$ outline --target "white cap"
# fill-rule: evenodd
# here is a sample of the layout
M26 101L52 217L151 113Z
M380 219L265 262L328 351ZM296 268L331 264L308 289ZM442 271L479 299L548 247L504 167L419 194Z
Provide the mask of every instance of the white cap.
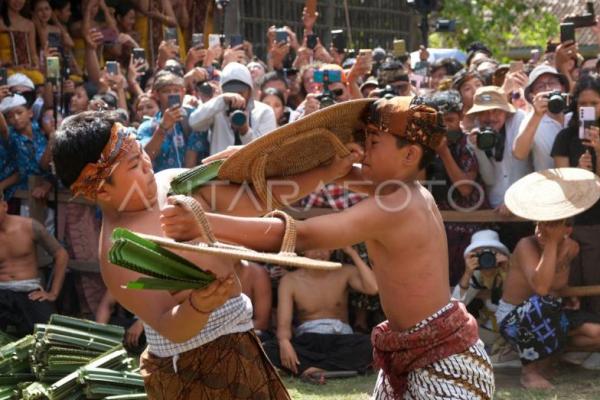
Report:
M30 79L25 75L21 73L16 73L8 77L7 81L7 85L10 87L19 86L23 86L33 90L35 89L35 86L32 80Z
M27 104L26 99L22 96L18 94L13 94L15 95L5 97L0 103L0 112L4 113L16 107L22 106Z
M492 230L480 230L482 231L475 232L472 236L470 245L465 249L464 254L465 257L470 253L475 250L481 248L493 248L498 250L508 256L510 253L508 249L505 245L500 242L498 233Z

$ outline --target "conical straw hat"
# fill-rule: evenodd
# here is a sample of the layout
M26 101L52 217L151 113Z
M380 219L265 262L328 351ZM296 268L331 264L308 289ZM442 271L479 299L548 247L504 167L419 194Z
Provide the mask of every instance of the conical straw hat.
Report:
M600 178L592 172L579 168L556 168L532 173L515 182L505 193L505 204L513 214L526 219L536 221L554 221L572 217L590 209L600 198Z

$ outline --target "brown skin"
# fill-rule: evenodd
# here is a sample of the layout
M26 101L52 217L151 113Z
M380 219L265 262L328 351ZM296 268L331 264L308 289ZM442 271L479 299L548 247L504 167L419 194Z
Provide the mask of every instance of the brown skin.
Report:
M108 261L108 254L111 244L110 236L114 228L121 227L138 232L162 236L160 215L161 209L180 208L167 205L167 193L170 180L182 170L167 170L155 175L152 170L150 157L139 147L134 145L123 157L115 168L110 178L97 192L97 202L103 213L103 219L100 243L100 256L101 272L105 283L112 296L122 305L169 340L176 342L186 341L198 333L206 323L211 312L229 299L241 294L241 285L234 273L234 263L230 258L202 255L189 252L179 252L182 256L214 273L219 278L206 289L174 293L159 291L140 291L134 293L122 287L128 282L139 278L141 274L115 266ZM211 205L216 211L255 216L268 212L263 208L256 208L248 193L244 193L234 207L230 208L239 191L236 185L215 187L215 202ZM301 186L296 196L287 201L293 201L306 195L317 188L323 175L331 179L344 175L339 171L346 171L356 159L349 157L337 160L329 166L295 177ZM212 198L214 188L204 187L195 193L196 200L204 203ZM284 190L276 190L276 195L282 201L285 194L290 195ZM196 311L191 305L190 301L201 312Z
M447 243L442 218L431 194L416 181L423 149L418 145L410 145L397 149L395 136L389 133L379 132L375 134L369 134L362 169L349 170L343 180L369 180L373 182L349 187L372 195L357 205L342 212L297 222L297 251L320 248L339 248L365 241L373 261L373 266L383 308L393 330L400 331L412 326L437 311L449 302ZM237 243L261 251L277 251L280 247L285 228L282 220L272 218L244 219L214 214L208 214L216 235L221 240ZM163 224L166 235L179 239L186 237L177 225L190 220L185 210L163 210ZM398 182L379 186L390 179ZM360 150L357 146L352 149L359 154Z
M0 282L7 282L34 279L40 277L37 265L37 257L36 244L34 240L33 223L31 219L7 214L8 204L0 199L0 243L4 244L0 248ZM55 301L59 294L63 283L68 259L68 255L65 249L59 248L53 255L55 263L53 280L50 292L43 290L34 291L28 295L31 301Z
M253 319L254 329L259 331L268 330L271 311L272 301L272 294L270 277L266 269L260 265L255 263L244 261L239 261L235 263L235 271L242 285L242 292L251 299L253 307Z
M292 334L292 318L295 310L297 319L300 324L308 321L322 319L335 319L348 323L348 292L350 287L360 292L373 295L377 294L377 285L373 271L362 261L354 249L350 247L343 250L355 260L357 267L347 265L341 269L328 271L300 269L282 276L278 290L277 326L277 334L280 350L281 364L296 374L299 360L291 342ZM329 260L331 252L326 250L311 250L304 253L306 257L322 260Z

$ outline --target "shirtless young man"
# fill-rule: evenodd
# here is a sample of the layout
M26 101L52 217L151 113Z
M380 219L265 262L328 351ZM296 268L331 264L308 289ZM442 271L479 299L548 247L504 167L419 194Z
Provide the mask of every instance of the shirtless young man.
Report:
M450 301L446 236L442 219L432 195L415 180L432 156L433 150L446 133L437 111L422 105L410 105L411 98L398 97L388 100L380 100L372 107L367 126L367 143L361 170L355 170L344 178L348 181L372 181L354 188L370 194L370 198L342 212L297 222L297 251L319 248L335 249L365 241L372 260L383 309L389 320L376 328L372 335L375 363L382 368L373 396L377 399L450 397L469 399L489 399L493 396L494 382L491 364L478 335L476 321L466 311L463 305ZM284 222L278 218L244 219L213 214L208 215L217 236L223 240L241 244L262 251L273 251L279 248L284 232ZM189 214L179 206L163 210L164 231L169 236L184 239L180 227L189 224ZM199 236L199 229L185 236Z
M0 330L6 330L7 325L14 325L17 329L17 333L19 337L29 334L33 331L34 323L46 323L55 309L53 302L57 299L63 284L69 255L53 236L48 233L42 224L32 219L7 214L8 206L0 190ZM53 281L49 293L43 289L38 269L36 245L41 245L54 259Z
M185 252L181 255L216 275L218 279L205 289L173 293L149 290L135 292L122 288L128 282L136 279L142 275L111 264L108 258L113 228L120 227L147 234L161 235L160 211L166 204L170 181L180 170L167 170L155 175L149 158L135 138L134 131L118 125L119 116L115 112L82 112L65 120L56 136L53 157L59 179L76 194L96 202L101 208L103 216L99 253L102 277L109 291L119 303L143 320L148 346L142 357L141 364L146 390L150 399L237 399L243 397L240 393L251 393L259 397L285 399L289 397L280 379L264 355L252 330L252 309L249 299L242 295L239 281L234 274L234 261L228 258ZM215 206L217 211L232 206L235 195L237 200L233 211L249 215L256 215L267 211L258 209L248 195L237 198L239 190L232 186L216 186ZM350 156L319 169L318 173L308 173L298 176L299 190L298 196L304 196L317 187L323 174L333 179L349 169L355 159ZM196 192L196 200L210 199L212 194L210 186Z
M535 235L521 239L516 246L504 286L504 291L497 310L496 316L502 335L512 344L517 347L522 363L521 384L527 388L544 389L552 388L551 384L543 375L549 357L563 349L569 338L571 345L581 351L597 351L600 347L600 319L592 314L577 310L579 302L577 298L569 298L569 307L563 307L562 301L558 292L568 286L570 263L579 253L579 244L569 237L572 231L571 221L564 221L538 223Z
M347 265L340 269L327 271L302 269L284 275L280 282L278 290L277 325L277 339L263 344L267 353L276 366L284 368L293 373L309 377L313 374L324 371L355 370L364 371L372 362L372 348L366 335L354 335L348 321L348 300L349 288L371 295L377 294L377 283L373 272L362 260L354 249L348 247L343 250L355 260L356 266ZM331 255L330 250L308 250L304 255L312 259L329 260ZM299 323L292 336L292 319Z

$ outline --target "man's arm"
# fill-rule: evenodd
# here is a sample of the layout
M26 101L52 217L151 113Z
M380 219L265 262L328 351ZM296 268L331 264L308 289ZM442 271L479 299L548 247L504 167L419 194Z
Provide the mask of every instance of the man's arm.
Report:
M521 125L519 132L513 144L512 152L514 157L520 160L524 160L528 157L534 142L534 138L540 123L543 116L538 114L536 111L528 115Z
M257 265L253 265L249 266L254 270L254 291L255 295L253 296L254 302L253 306L254 310L253 317L254 329L259 330L267 330L269 327L272 303L272 293L270 277L264 267Z
M44 226L37 221L32 220L32 224L33 238L35 243L41 245L54 259L53 278L51 288L49 292L41 291L32 293L32 300L44 301L43 300L55 301L60 293L64 280L69 257L67 252L53 236L46 230Z
M5 179L4 180L0 180L0 191L2 191L11 186L19 182L20 176L18 172L14 172L14 173Z
M378 292L378 287L374 273L362 259L358 253L352 247L344 248L344 252L350 256L356 268L350 267L349 285L354 289L362 293L370 295L376 295Z
M228 105L223 95L220 95L202 104L189 115L189 124L192 129L196 131L207 131L213 124L214 118L217 113L227 111Z
M297 367L300 363L291 342L292 336L293 297L293 285L291 281L293 278L288 274L281 279L279 284L278 293L277 320L277 336L280 352L280 359L282 366L297 374L298 372Z

